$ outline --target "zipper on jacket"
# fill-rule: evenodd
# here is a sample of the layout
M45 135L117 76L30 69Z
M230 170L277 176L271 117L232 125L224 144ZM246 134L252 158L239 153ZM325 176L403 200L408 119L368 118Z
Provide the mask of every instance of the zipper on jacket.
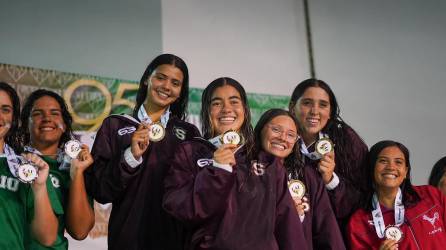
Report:
M422 250L421 249L418 242L417 238L416 238L410 222L406 217L405 220L405 221L408 226L409 229L413 237L417 247L417 249L418 249Z

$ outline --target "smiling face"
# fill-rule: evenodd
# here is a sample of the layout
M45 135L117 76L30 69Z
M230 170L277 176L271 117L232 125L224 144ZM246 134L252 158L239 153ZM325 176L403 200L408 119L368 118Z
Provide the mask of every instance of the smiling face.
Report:
M166 64L162 64L155 69L150 76L147 81L148 85L148 89L147 102L149 111L156 111L165 109L179 98L181 91L183 80L183 74L181 70L176 67L172 65Z
M294 109L295 114L298 120L299 124L302 129L301 134L307 145L318 138L318 133L326 126L330 116L331 109L329 96L325 90L319 87L310 87L305 90L302 96L298 99Z
M274 118L263 127L261 131L261 139L262 147L265 151L274 155L280 158L285 158L291 153L294 146L298 138L296 125L293 120L289 116L279 115Z
M13 118L13 108L11 99L7 92L0 90L0 142L4 142L6 135L10 129Z
M219 135L231 129L237 131L239 131L244 121L245 114L242 101L239 92L233 87L229 85L224 85L224 86L216 88L211 97L210 118L212 128L214 136Z
M62 111L60 106L58 102L53 98L49 96L42 96L34 102L31 112L30 120L28 128L30 133L31 143L35 148L39 150L43 147L53 146L57 146L66 127L62 115Z
M397 190L407 176L408 168L406 164L406 160L404 154L398 147L394 146L390 146L383 149L379 154L376 161L374 171L374 179L376 186L377 190Z

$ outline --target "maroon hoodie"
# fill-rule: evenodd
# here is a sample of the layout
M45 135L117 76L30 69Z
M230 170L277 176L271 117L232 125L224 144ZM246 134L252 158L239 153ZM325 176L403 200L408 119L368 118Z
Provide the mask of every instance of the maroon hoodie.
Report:
M189 249L267 250L284 249L306 249L306 245L302 227L287 187L286 171L277 157L261 152L256 163L247 158L244 146L235 153L236 163L231 172L215 167L212 163L213 153L217 148L203 139L195 139L180 145L175 154L168 174L165 179L165 193L163 203L165 210L189 226L193 232Z
M158 142L150 142L149 147L143 155L143 162L135 168L130 167L124 159L124 151L130 146L132 134L138 128L138 123L123 116L113 115L105 119L96 136L92 151L94 159L94 164L86 170L85 177L88 194L101 203L113 203L108 230L108 249L183 249L185 240L184 229L179 222L167 214L161 207L162 198L164 193L163 181L169 167L169 160L173 157L175 150L180 143L199 135L197 128L192 125L174 117L170 119L167 125L165 138Z

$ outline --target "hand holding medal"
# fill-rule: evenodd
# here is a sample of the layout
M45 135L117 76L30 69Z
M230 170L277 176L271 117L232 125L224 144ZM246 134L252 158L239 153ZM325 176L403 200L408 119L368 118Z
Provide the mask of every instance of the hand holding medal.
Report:
M139 159L147 149L149 145L149 137L150 125L144 122L143 122L138 126L137 130L133 133L131 141L131 151L135 159Z
M76 175L82 175L85 169L87 169L93 162L93 158L89 151L89 150L88 146L84 144L82 145L81 146L79 142L79 150L75 158L72 158L72 161L70 171L70 175L73 180Z
M18 166L16 175L19 180L25 183L33 183L33 186L39 185L46 185L46 181L49 173L49 168L48 164L37 155L30 153L26 153L22 155L24 159L20 165Z
M242 137L235 131L233 130L229 130L224 133L216 138L215 142L217 142L217 145L215 144L218 148L214 153L214 157L213 158L215 162L222 164L229 164L230 166L234 166L236 161L235 160L234 152L242 141Z
M329 139L325 137L317 141L315 145L315 150L317 154L321 156L321 158L318 165L318 169L321 174L323 180L325 184L327 184L332 180L335 167L334 150L334 146L333 142Z
M288 185L289 191L294 201L297 210L299 215L302 216L304 213L309 211L310 207L308 201L308 199L304 196L306 192L306 188L304 183L302 181L293 179L288 182Z

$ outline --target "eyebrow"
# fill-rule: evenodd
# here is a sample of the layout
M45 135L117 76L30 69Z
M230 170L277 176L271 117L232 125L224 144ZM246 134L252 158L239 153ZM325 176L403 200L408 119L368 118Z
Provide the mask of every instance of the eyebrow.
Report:
M30 112L34 113L32 112L42 112L45 110L41 109L34 109ZM58 111L62 112L62 109L51 109L48 111Z
M12 105L5 104L0 106L2 107L0 108L4 108L7 107L12 108Z

